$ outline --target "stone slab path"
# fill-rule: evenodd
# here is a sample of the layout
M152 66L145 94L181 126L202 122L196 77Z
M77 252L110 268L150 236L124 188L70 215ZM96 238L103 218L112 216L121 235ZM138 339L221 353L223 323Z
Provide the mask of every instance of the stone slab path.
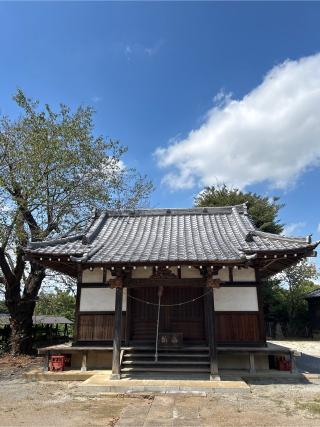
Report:
M176 426L191 427L195 426L199 427L212 425L212 419L204 417L201 413L202 409L202 398L199 396L164 395L165 396L157 395L153 400L141 402L137 405L137 402L124 408L118 421L116 427L132 426L137 427L147 427Z

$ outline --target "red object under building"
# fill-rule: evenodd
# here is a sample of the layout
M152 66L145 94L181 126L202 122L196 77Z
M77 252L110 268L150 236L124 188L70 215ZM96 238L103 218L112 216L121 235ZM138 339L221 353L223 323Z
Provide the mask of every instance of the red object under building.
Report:
M53 355L50 357L49 364L49 370L52 371L63 371L65 366L65 356L63 355Z

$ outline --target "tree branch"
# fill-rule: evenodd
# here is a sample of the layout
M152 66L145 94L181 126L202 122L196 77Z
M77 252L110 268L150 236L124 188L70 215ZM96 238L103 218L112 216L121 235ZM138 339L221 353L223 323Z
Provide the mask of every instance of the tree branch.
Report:
M4 282L5 282L6 287L14 284L15 277L11 270L11 269L5 255L4 249L0 248L0 267L4 276L5 280Z

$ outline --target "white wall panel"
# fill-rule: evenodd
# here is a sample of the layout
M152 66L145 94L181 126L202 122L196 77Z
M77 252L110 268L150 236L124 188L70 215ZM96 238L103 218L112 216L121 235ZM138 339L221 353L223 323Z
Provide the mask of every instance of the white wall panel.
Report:
M218 289L214 289L214 299L215 311L258 311L258 306L257 291L255 285L250 287L221 287Z
M80 307L80 311L115 311L115 289L105 288L82 288L81 290ZM127 298L126 293L126 287L123 290L123 311L127 310L126 309L126 302Z

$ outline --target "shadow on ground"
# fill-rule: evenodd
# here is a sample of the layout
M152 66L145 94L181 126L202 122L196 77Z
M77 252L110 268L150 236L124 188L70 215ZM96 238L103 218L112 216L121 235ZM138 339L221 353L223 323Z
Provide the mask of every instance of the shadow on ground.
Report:
M315 356L306 354L305 353L301 353L301 357L297 357L296 360L296 365L299 371L300 372L313 373L320 374L320 357Z
M295 374L291 377L282 377L262 378L264 377L257 378L243 377L243 380L249 385L282 385L286 384L291 385L305 385L312 384L312 382L302 375L295 375Z

